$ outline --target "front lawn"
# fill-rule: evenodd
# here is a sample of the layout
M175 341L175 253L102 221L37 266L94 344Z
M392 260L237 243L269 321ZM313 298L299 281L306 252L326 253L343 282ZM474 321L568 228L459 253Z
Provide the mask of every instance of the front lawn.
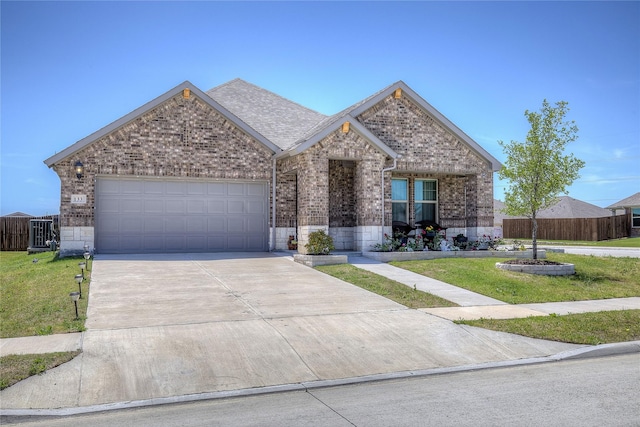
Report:
M80 351L64 352L41 354L10 355L0 358L0 390L9 387L14 384L33 375L42 374L47 370L51 369L72 359L78 355Z
M555 277L551 276L539 276L500 270L495 267L496 258L465 259L457 258L417 261L393 262L389 264L402 268L512 304L570 301L629 297L640 296L640 258L619 258L547 253L547 258L552 261L574 263L577 273L572 276Z
M78 300L79 320L75 320L75 312L74 305L69 296L70 292L78 291L78 285L74 278L76 274L80 274L79 262L85 262L83 257L58 258L54 252L46 252L30 255L25 252L0 252L0 324L0 338L53 334L83 331L86 312L90 271L85 271L86 280L82 285L82 299Z
M457 304L428 293L413 289L403 284L365 270L357 268L350 264L319 266L315 268L320 271L352 284L380 295L411 308L448 307L457 306Z
M454 322L503 332L512 333L534 338L580 344L594 345L610 343L640 340L640 310L626 310L622 311L611 311L565 315L561 316L552 315L548 316L540 316L517 319L499 320L493 319L465 320Z

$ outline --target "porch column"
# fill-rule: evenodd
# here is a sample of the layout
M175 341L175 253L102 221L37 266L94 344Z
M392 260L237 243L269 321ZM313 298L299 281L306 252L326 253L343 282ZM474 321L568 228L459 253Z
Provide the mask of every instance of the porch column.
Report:
M324 230L328 235L329 223L329 163L328 158L310 154L305 154L302 163L303 167L299 169L298 176L298 185L297 204L298 208L297 217L298 245L298 252L302 254L306 254L307 250L305 246L308 242L310 233L318 230Z
M376 158L367 158L357 162L355 176L356 212L355 249L359 251L370 251L375 244L381 243L384 232L382 225L382 207L384 202L382 194L381 181L381 174L385 164L384 156ZM385 207L385 228L387 233L391 233L391 206L389 202ZM390 181L391 173L387 172L385 178L385 194L389 195L391 186Z

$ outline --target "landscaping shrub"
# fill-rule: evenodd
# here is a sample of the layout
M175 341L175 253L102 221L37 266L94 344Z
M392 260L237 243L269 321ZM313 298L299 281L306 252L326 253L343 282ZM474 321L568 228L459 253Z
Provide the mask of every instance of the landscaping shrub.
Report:
M309 242L305 246L309 255L328 255L331 251L335 249L333 242L333 239L322 230L318 230L309 234Z

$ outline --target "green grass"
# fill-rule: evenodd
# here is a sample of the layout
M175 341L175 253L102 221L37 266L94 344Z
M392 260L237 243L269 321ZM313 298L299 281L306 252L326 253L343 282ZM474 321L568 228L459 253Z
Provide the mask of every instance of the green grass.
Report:
M30 376L44 373L46 370L51 369L76 357L80 352L77 351L73 352L65 352L42 354L11 355L5 356L0 358L0 390L4 389Z
M456 321L456 323L469 325L499 331L517 334L535 338L579 344L595 345L609 343L640 340L640 310L626 310L624 311L612 311L566 315L562 316L546 316L504 320L485 319L466 321Z
M576 274L572 276L555 277L551 276L539 276L500 270L495 267L496 258L483 258L473 259L455 258L419 261L393 262L389 264L402 268L512 304L570 301L629 297L640 296L640 258L619 258L547 253L548 260L573 263L576 267Z
M342 264L338 265L318 266L316 269L327 274L385 297L408 307L413 308L448 307L457 306L457 304L428 293L413 289L405 285L374 273L355 267L349 264Z
M85 271L86 280L82 285L83 298L78 301L79 320L75 320L75 312L74 305L69 296L70 292L78 291L78 285L74 278L81 271L77 264L85 259L81 257L72 257L59 259L53 251L29 255L24 252L0 252L0 325L0 338L53 334L83 331L85 322L90 271ZM32 261L38 259L37 264Z

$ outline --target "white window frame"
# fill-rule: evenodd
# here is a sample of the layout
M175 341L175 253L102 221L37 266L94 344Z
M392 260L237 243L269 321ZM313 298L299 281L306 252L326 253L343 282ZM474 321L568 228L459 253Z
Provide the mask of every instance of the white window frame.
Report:
M640 228L640 207L634 207L636 208L631 208L631 224L632 228ZM638 225L633 224L637 221Z
M409 223L409 183L407 178L392 178L391 183L391 194L392 210L391 208L392 214L392 221L400 221L393 218L393 208L394 204L399 204L401 203L405 205L405 218L403 222ZM405 187L406 199L394 199L393 186L393 181L404 181Z
M415 217L416 222L420 220L417 217L417 204L434 204L434 217L433 221L437 223L438 221L438 190L439 184L437 179L420 179L416 178L414 181L414 212L416 215L416 219ZM417 200L416 194L416 190L418 186L415 184L420 181L421 182L435 182L435 200Z

